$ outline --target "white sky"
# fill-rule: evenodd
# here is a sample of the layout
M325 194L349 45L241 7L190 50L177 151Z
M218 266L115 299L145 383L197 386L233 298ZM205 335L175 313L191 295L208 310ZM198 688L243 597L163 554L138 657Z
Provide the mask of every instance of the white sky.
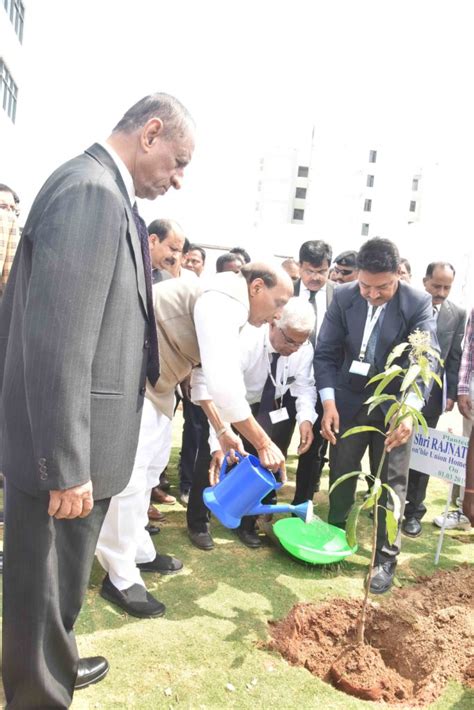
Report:
M461 195L466 206L456 213L456 234L449 235L451 245L472 242L473 217L469 203L472 183L474 111L471 95L474 48L469 0L339 0L258 0L237 2L228 0L28 0L24 42L25 75L22 81L17 126L20 183L15 184L26 207L51 170L99 138L105 138L126 109L144 95L159 89L174 94L186 104L198 123L197 149L181 191L140 207L146 220L169 215L181 222L192 241L215 242L244 241L254 216L258 159L267 148L300 144L313 123L350 141L352 135L413 147L422 162L442 162L453 179L452 200ZM449 226L453 211L447 203L446 222Z

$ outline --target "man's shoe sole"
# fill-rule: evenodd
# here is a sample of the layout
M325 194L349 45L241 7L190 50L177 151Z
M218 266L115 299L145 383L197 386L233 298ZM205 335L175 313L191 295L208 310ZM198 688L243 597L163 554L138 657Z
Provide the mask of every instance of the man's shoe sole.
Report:
M422 528L419 532L415 533L411 533L404 530L402 526L402 534L403 534L408 537L412 538L416 538L422 535Z
M138 611L132 610L124 603L120 600L109 594L101 589L100 594L103 598L119 607L128 613L128 614L137 618L157 618L162 616L166 613L166 608L159 610L154 613L142 613Z

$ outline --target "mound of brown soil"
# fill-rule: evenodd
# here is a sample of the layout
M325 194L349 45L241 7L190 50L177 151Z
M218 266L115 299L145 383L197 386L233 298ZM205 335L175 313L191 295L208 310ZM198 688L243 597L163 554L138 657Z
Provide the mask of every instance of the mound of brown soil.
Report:
M474 567L465 566L449 571L440 571L431 577L421 578L411 587L394 591L391 597L379 604L371 603L367 614L366 633L367 645L355 646L357 620L361 609L361 600L336 599L322 604L301 603L294 606L285 619L270 623L271 640L268 647L280 652L291 664L304 666L313 674L345 691L363 698L416 706L428 705L439 696L448 680L453 679L474 687Z

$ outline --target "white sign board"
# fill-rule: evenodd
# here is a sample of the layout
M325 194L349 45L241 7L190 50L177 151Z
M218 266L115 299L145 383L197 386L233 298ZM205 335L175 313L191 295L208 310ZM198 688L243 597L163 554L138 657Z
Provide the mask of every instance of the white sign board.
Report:
M426 436L421 428L414 436L411 451L410 468L461 486L465 484L465 470L468 441L467 437L460 436L430 428Z

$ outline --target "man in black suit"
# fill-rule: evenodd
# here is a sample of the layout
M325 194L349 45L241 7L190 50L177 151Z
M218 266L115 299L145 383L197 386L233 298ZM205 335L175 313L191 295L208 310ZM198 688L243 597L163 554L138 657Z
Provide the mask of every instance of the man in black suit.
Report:
M151 270L147 229L137 210L135 197L152 199L182 185L183 172L194 150L194 129L191 117L179 101L165 94L154 94L139 101L125 114L105 143L95 144L84 153L56 169L39 192L26 223L0 310L0 428L3 472L6 478L3 619L3 678L8 708L69 707L75 687L79 688L101 679L109 668L102 657L79 660L73 628L85 594L99 531L111 498L126 486L133 467L146 381L157 382L159 370L156 330L151 297Z
M423 281L426 291L431 295L433 311L437 324L437 333L441 354L444 364L439 374L444 383L442 388L434 381L429 398L422 411L429 427L436 428L439 418L443 411L447 412L452 411L457 397L458 373L461 359L463 338L466 319L466 312L448 299L455 276L455 270L451 264L443 262L433 262L428 265ZM424 501L429 480L429 475L410 468L407 492L407 501L405 509L405 519L402 525L402 530L407 536L414 537L421 535L422 529L420 522L426 512Z
M327 309L331 302L334 291L334 283L329 280L329 270L332 257L332 247L322 240L311 240L302 244L299 253L300 278L296 282L294 288L294 294L310 302L315 313L315 327L310 339L313 347L317 341L319 331ZM317 419L313 427L313 441L308 451L299 456L296 474L296 486L293 504L298 504L312 499L315 492L319 491L321 474L324 465L327 448L327 441L321 436L320 425L320 420L322 416L322 406L319 397L316 406Z
M384 446L388 454L382 472L382 481L388 483L399 497L402 511L405 503L412 432L412 419L405 419L388 438L371 431L343 438L338 435L354 426L371 426L384 429L384 412L379 406L370 413L364 403L373 392L374 386L365 388L370 377L384 370L386 358L394 346L406 340L416 328L430 333L433 346L437 347L436 328L430 297L399 280L398 276L399 256L397 247L387 239L376 238L368 241L362 246L358 254L359 280L355 282L340 286L335 290L334 297L321 328L315 353L315 376L324 411L321 423L322 434L332 445L330 457L330 484L345 474L360 469L362 458L367 447L372 447L374 461L379 462ZM370 584L372 593L382 593L388 590L392 583L400 546L400 531L395 542L392 546L387 541L384 511L380 512L375 564ZM353 476L337 487L330 497L329 523L344 527L355 496L357 478ZM397 395L399 383L395 379L386 392ZM386 496L382 496L380 503L387 505ZM425 395L426 389L420 381L421 392ZM406 361L403 357L399 363L406 367Z

